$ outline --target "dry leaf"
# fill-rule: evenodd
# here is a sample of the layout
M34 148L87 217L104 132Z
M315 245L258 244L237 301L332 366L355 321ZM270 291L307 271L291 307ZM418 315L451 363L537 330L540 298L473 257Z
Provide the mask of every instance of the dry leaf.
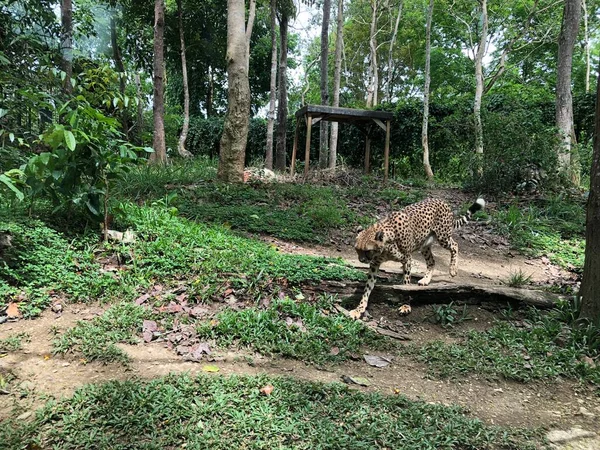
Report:
M6 311L8 318L17 318L21 316L17 303L13 302L9 303L7 308Z
M370 365L376 367L381 368L385 367L389 365L391 361L387 358L374 355L364 355L364 360Z
M265 395L268 396L271 394L274 388L272 385L268 384L260 389L260 393Z
M332 347L330 351L330 355L335 356L339 354L340 352L340 351L339 347Z

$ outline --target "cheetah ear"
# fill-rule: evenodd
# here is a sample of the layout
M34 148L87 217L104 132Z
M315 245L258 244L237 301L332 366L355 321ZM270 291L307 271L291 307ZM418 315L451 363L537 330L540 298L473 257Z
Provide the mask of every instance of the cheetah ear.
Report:
M383 231L378 231L375 235L375 240L382 242L383 242L384 238L384 234Z

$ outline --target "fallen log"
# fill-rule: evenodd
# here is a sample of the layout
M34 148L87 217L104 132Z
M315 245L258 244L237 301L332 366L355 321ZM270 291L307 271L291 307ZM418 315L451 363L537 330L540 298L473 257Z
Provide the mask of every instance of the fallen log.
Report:
M458 301L471 304L494 303L524 304L541 308L553 308L562 297L556 294L540 290L491 285L473 284L458 284L442 282L434 282L427 286L420 286L416 284L402 285L378 280L369 301L373 303L382 302L396 304L410 303L415 304L438 304ZM326 292L344 297L344 304L348 306L357 302L362 295L364 288L364 282L333 282L323 281L317 285L305 286L303 290L317 292Z

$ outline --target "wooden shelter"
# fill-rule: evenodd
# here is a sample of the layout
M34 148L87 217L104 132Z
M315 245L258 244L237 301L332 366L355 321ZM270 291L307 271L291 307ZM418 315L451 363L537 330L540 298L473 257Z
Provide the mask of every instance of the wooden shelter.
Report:
M365 136L365 173L370 173L370 158L371 136L370 124L375 123L385 131L386 135L384 153L384 181L388 180L389 166L390 124L393 117L393 113L381 111L366 110L315 105L306 105L300 109L295 113L296 119L296 125L291 164L291 174L295 173L295 165L299 136L299 121L303 118L306 120L307 128L305 148L305 163L304 176L308 174L309 168L311 131L312 125L322 120L325 121L349 123L355 125L362 131Z

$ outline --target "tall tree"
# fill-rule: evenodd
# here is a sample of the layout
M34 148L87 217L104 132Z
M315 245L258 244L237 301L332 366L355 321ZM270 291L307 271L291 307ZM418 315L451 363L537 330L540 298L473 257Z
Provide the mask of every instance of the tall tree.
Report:
M277 0L270 0L270 25L271 47L270 89L268 118L267 123L266 151L265 162L265 167L269 169L273 169L273 142L275 115L277 80L277 39L276 26Z
M342 60L343 32L343 12L344 4L343 0L338 0L337 9L336 41L335 46L334 76L333 95L333 107L339 107L340 97L341 68ZM337 160L337 148L339 123L334 121L331 125L331 130L329 152L329 168L335 169Z
M377 43L378 23L378 17L379 13L378 8L378 0L370 0L372 15L370 25L369 43L370 53L370 61L369 78L367 90L367 99L366 103L368 108L372 108L378 104L378 93L379 87L378 72L377 51L378 47Z
M387 68L388 72L387 76L385 100L388 102L392 102L392 80L394 69L394 61L393 54L394 48L398 33L398 30L401 18L404 1L400 0L398 3L398 11L395 19L394 26L391 39L390 40L388 54L388 61ZM392 19L393 15L391 9L391 4L390 7L390 16Z
M560 142L558 150L559 166L561 171L565 174L569 174L571 162L573 118L573 105L571 87L573 52L580 24L582 7L581 0L565 0L560 34L558 41L558 48L556 94L556 125L560 134ZM574 175L576 171L571 171L571 180L577 184L578 180Z
M61 0L61 37L62 69L66 74L63 88L66 93L71 93L72 89L71 79L72 77L73 55L73 27L72 14L73 16L72 0Z
M590 72L591 70L589 33L588 20L588 14L586 0L582 0L582 8L584 24L584 44L586 61L585 62L586 66L585 85L585 94L589 93L590 89Z
M256 0L251 0L247 25L245 21L245 0L228 0L227 17L227 64L228 86L228 105L223 132L220 143L219 163L217 176L221 181L230 182L242 182L249 124L250 108L250 91L248 74L249 62L249 44L254 19Z
M590 190L587 205L586 228L586 243L584 268L580 294L582 298L582 306L581 315L592 320L596 323L600 322L600 68L596 96L595 121L595 130L593 144L593 154L590 181Z
M177 7L179 27L180 46L182 71L182 79L184 99L184 117L182 129L179 139L178 146L178 151L179 155L185 158L187 157L191 157L192 155L185 147L187 137L189 129L190 115L190 101L187 66L186 55L186 49L184 35L182 0L177 0Z
M426 50L425 73L424 98L423 115L422 132L423 164L426 175L429 180L433 180L434 176L431 167L429 159L428 130L429 108L430 87L431 75L430 71L431 49L431 32L434 4L434 0L429 0L426 28Z
M111 45L113 53L113 58L116 68L119 73L119 91L122 97L125 97L126 81L126 74L122 56L118 41L116 18L116 11L113 11L110 22L111 32ZM128 138L129 131L129 127L127 111L124 108L121 117L122 127L124 135Z
M286 167L286 157L287 153L286 146L287 116L288 111L287 94L288 36L289 10L289 5L281 5L281 10L279 15L280 49L278 77L278 96L277 119L276 156L275 164L275 168L280 171L285 171Z
M321 33L320 85L321 105L329 105L328 78L328 64L329 36L329 27L331 7L331 0L323 0L323 15ZM328 151L328 126L329 122L325 121L321 121L320 126L319 166L322 170L327 167Z
M155 0L154 17L154 52L153 75L153 114L154 124L153 147L154 151L150 157L150 162L161 163L165 164L167 159L164 123L164 40L165 16L165 5L164 0Z
M484 88L483 58L485 54L488 35L488 23L487 0L479 0L482 27L481 28L480 38L475 57L475 70L476 86L474 104L475 134L475 152L478 154L483 154L483 128L481 116L481 107Z

